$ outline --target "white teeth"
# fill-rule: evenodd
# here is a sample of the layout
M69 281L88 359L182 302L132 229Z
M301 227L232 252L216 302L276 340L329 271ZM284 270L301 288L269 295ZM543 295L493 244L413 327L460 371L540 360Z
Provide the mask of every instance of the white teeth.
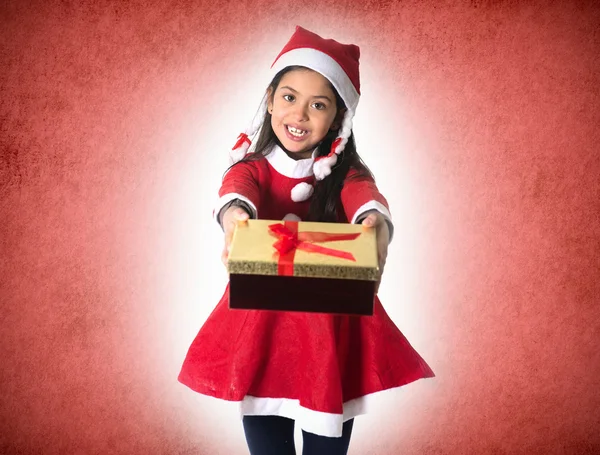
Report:
M297 129L293 127L289 126L287 126L288 131L293 135L297 137L302 137L305 133L306 135L306 131Z

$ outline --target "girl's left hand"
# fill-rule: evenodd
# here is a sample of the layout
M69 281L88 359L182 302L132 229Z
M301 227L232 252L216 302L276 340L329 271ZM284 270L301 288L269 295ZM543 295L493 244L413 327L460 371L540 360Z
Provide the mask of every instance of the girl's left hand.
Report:
M386 262L389 242L389 229L384 217L379 211L371 211L368 215L362 222L362 226L372 227L376 229L378 259L379 271L379 278L376 284L375 293L377 294L381 280L384 268Z

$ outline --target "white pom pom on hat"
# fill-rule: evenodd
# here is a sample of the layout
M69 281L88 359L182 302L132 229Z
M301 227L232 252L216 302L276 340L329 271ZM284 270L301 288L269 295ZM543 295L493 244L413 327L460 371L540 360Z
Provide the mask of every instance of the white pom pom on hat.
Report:
M358 46L351 44L343 44L331 39L325 39L316 34L298 26L293 35L275 60L271 68L271 79L284 68L291 66L303 66L319 73L329 80L346 105L346 110L341 127L328 155L316 158L313 167L315 178L321 180L328 176L337 161L337 157L344 149L352 132L352 122L360 97L360 87L359 66L360 50ZM232 163L239 161L247 154L252 141L249 139L257 133L265 118L267 99L266 93L263 98L259 109L250 125L238 138L237 142L230 153Z

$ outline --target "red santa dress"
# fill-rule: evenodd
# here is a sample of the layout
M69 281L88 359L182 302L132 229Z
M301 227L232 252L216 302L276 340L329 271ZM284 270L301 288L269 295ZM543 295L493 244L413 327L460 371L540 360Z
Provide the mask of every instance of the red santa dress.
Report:
M330 437L341 437L343 422L364 413L370 397L377 392L404 385L422 378L434 377L434 373L391 320L376 296L373 316L360 316L257 310L229 310L228 305L228 285L222 297L190 346L178 378L180 382L197 392L221 399L240 402L242 415L277 415L294 419L299 427L308 432ZM308 212L309 200L296 202L289 196L298 183L315 183L312 168L313 158L294 161L278 146L264 159L239 163L229 170L224 178L215 212L233 199L239 199L251 206L254 217L264 219L304 219ZM353 179L344 183L341 193L341 203L344 213L338 221L354 223L366 211L376 209L390 220L387 202L371 179Z

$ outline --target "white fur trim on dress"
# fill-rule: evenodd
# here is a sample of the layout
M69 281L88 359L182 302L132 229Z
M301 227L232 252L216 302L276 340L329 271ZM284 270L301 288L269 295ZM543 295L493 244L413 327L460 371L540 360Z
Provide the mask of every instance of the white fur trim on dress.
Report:
M265 156L270 165L280 174L290 178L296 178L298 179L313 176L313 165L315 152L313 152L313 157L299 160L295 160L289 157L283 149L276 145L271 152L270 152Z
M388 221L392 222L391 214L387 208L381 203L375 200L371 200L359 207L352 217L351 222L353 225L359 217L366 212L374 209L380 212Z
M293 187L291 191L291 199L295 202L301 202L306 200L310 198L314 191L314 187L308 183L302 182Z
M352 217L350 223L352 224L356 223L356 220L361 217L364 213L372 210L376 210L381 213L384 218L388 221L391 228L389 233L390 235L389 241L391 242L393 235L393 224L391 214L385 206L379 202L375 200L371 200L359 207Z
M289 66L303 66L318 72L328 79L335 88L349 109L356 110L360 96L346 73L340 65L330 56L318 50L310 48L298 48L289 51L282 55L272 66L272 74L273 78L279 71Z
M359 415L366 414L370 403L374 394L370 394L347 402L343 404L343 414L337 414L317 411L306 408L300 405L299 400L283 398L262 398L250 396L246 396L241 402L240 408L242 416L247 415L275 415L289 418L295 420L297 425L303 430L315 434L328 437L340 437L342 434L343 423Z
M240 194L234 193L227 193L218 199L214 206L213 214L213 218L219 223L218 216L221 209L228 203L235 199L241 200L249 205L253 213L250 214L252 218L256 219L258 215L256 206L246 197Z

